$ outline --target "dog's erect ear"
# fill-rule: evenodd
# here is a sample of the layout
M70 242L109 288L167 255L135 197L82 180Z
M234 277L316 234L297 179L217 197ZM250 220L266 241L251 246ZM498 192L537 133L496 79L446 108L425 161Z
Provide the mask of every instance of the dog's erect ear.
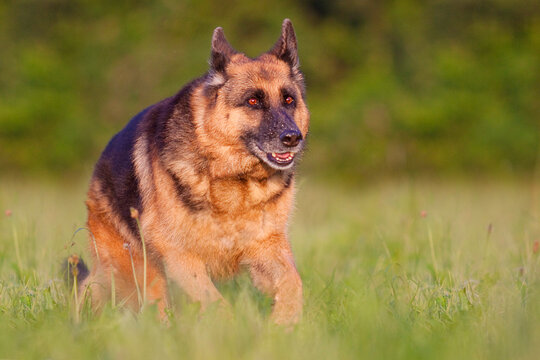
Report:
M272 49L267 53L274 55L287 63L295 70L298 70L299 64L297 49L297 43L295 34L292 23L289 19L285 19L282 24L282 32L280 37Z
M234 49L229 43L226 39L222 28L218 27L213 31L212 42L212 47L210 60L209 60L211 68L216 72L221 73L225 73L225 69L230 60L231 56L237 53Z

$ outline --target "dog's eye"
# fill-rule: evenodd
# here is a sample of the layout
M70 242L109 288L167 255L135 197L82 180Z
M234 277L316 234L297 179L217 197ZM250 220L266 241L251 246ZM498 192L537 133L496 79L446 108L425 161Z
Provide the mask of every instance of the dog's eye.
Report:
M287 96L285 99L285 103L289 105L293 103L294 102L294 98L290 96Z
M252 97L248 99L248 104L251 106L255 106L259 104L259 100L257 98L253 97Z

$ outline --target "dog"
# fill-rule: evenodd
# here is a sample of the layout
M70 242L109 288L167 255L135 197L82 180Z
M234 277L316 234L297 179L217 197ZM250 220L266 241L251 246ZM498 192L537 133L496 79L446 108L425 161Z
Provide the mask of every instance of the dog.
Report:
M296 36L291 21L285 18L279 39L271 49L256 58L250 58L234 49L228 42L220 26L213 31L209 72L185 85L177 94L143 110L110 140L94 168L86 200L93 266L87 277L78 279L79 289L89 294L93 308L98 311L113 294L130 308L137 309L144 303L156 304L162 317L166 317L169 305L167 279L172 279L194 301L200 303L203 309L213 302L226 302L212 281L230 278L244 269L248 271L254 285L274 299L271 319L277 324L294 324L300 319L302 310L302 281L296 268L287 233L295 192L295 169L307 138L310 115L306 105L304 79L299 67Z

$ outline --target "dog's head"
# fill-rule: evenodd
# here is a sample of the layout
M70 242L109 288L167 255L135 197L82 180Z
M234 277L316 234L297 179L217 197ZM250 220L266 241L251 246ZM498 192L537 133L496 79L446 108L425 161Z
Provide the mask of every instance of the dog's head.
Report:
M296 38L292 24L287 18L283 23L281 36L273 47L267 52L253 59L235 51L225 38L222 28L216 28L213 34L209 74L205 77L204 94L207 100L208 116L204 119L207 135L218 138L221 144L226 144L231 151L231 155L252 156L273 169L284 170L292 167L298 155L303 149L309 125L309 113L305 104L304 83L299 67Z

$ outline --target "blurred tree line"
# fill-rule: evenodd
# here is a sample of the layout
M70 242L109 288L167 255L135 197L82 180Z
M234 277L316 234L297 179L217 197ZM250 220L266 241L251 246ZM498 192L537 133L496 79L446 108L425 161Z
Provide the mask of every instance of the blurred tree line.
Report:
M310 146L304 165L308 171L321 171L353 178L406 172L495 174L532 172L540 154L540 3L536 0L436 0L432 1L320 0L285 1L135 0L3 0L0 7L0 172L38 173L43 171L59 174L80 171L94 162L110 137L141 109L175 93L184 83L206 72L212 29L222 25L233 46L253 57L268 49L278 37L282 18L291 17L297 32L301 62L308 86L308 100L312 114Z

